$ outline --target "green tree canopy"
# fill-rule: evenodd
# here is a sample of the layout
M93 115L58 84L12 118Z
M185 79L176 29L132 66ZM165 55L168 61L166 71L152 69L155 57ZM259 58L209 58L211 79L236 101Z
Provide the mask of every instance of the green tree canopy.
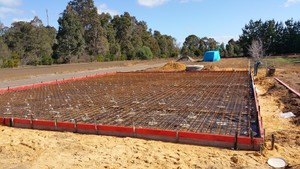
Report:
M292 19L288 19L284 24L281 22L277 22L274 20L268 20L264 22L261 20L254 21L250 20L248 24L247 23L243 29L242 27L242 35L240 35L239 42L245 56L249 54L248 48L254 40L261 39L263 45L263 49L264 55L290 53L300 53L300 21L295 21Z
M203 56L205 51L210 50L215 50L218 48L218 44L215 40L214 38L210 38L206 37L200 38L195 35L189 35L185 40L181 49L181 54L185 55L194 56Z
M139 48L136 53L136 57L143 60L147 60L152 59L153 55L150 48L145 46L144 46L140 48Z
M71 62L71 58L74 56L80 56L84 50L84 46L83 29L82 25L78 17L69 5L67 7L60 18L58 19L59 27L56 39L57 39L57 43L54 47L55 51L54 56L58 61L58 63L67 63Z
M33 21L27 22L22 21L18 22L14 22L11 27L12 28L7 29L3 35L4 42L5 42L10 50L18 55L20 60L21 64L33 64L31 65L43 64L41 60L46 57L51 59L52 52L52 47L54 43L55 39L55 29L52 27L45 27L42 22L38 17L34 17Z

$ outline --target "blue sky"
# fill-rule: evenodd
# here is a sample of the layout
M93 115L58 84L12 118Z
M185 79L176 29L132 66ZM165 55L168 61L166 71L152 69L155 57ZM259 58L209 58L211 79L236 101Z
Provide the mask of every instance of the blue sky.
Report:
M194 34L201 38L205 36L214 38L219 42L226 42L232 38L237 39L242 32L241 30L251 19L255 20L262 19L263 21L273 19L277 21L285 21L291 18L295 20L300 20L300 0L94 0L95 4L99 12L107 12L113 15L118 14L122 14L126 11L137 18L139 20L143 20L147 22L149 29L158 30L163 34L172 35L181 44L188 35ZM69 0L0 0L0 21L6 26L10 26L12 22L21 20L26 21L30 21L34 16L38 16L42 20L45 26L47 24L46 9L48 10L50 26L58 27L57 20L60 14L65 8Z

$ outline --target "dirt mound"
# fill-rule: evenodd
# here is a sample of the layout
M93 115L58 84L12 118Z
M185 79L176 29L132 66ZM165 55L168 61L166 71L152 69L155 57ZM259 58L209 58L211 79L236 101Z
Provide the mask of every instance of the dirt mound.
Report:
M186 70L186 65L181 63L175 62L168 62L168 63L164 65L161 69L161 70L168 71L182 71Z
M266 94L265 92L262 96L268 96L266 95L273 96L280 96L285 95L287 91L285 87L276 82L272 81L274 82L270 84L270 82L262 82L262 85L265 85L267 88Z
M222 70L217 66L211 65L213 66L206 67L205 70L213 71L217 71Z

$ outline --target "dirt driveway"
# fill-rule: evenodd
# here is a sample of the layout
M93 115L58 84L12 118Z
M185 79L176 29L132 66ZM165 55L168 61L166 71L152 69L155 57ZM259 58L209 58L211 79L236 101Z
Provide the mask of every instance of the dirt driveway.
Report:
M155 67L160 67L164 65L168 60L155 60L150 62L134 61L129 61L117 62L113 64L112 62L107 62L108 64L104 64L106 62L98 63L77 64L48 66L36 67L21 68L15 69L0 69L0 89L3 88L20 86L33 84L37 84L43 82L59 80L76 77L81 77L112 72L122 72L135 71L142 70Z

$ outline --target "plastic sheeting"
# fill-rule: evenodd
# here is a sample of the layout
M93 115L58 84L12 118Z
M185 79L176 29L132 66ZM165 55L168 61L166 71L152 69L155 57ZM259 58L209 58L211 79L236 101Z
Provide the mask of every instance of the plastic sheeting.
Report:
M209 62L213 62L221 60L220 59L220 55L219 51L206 51L204 55L204 61Z

